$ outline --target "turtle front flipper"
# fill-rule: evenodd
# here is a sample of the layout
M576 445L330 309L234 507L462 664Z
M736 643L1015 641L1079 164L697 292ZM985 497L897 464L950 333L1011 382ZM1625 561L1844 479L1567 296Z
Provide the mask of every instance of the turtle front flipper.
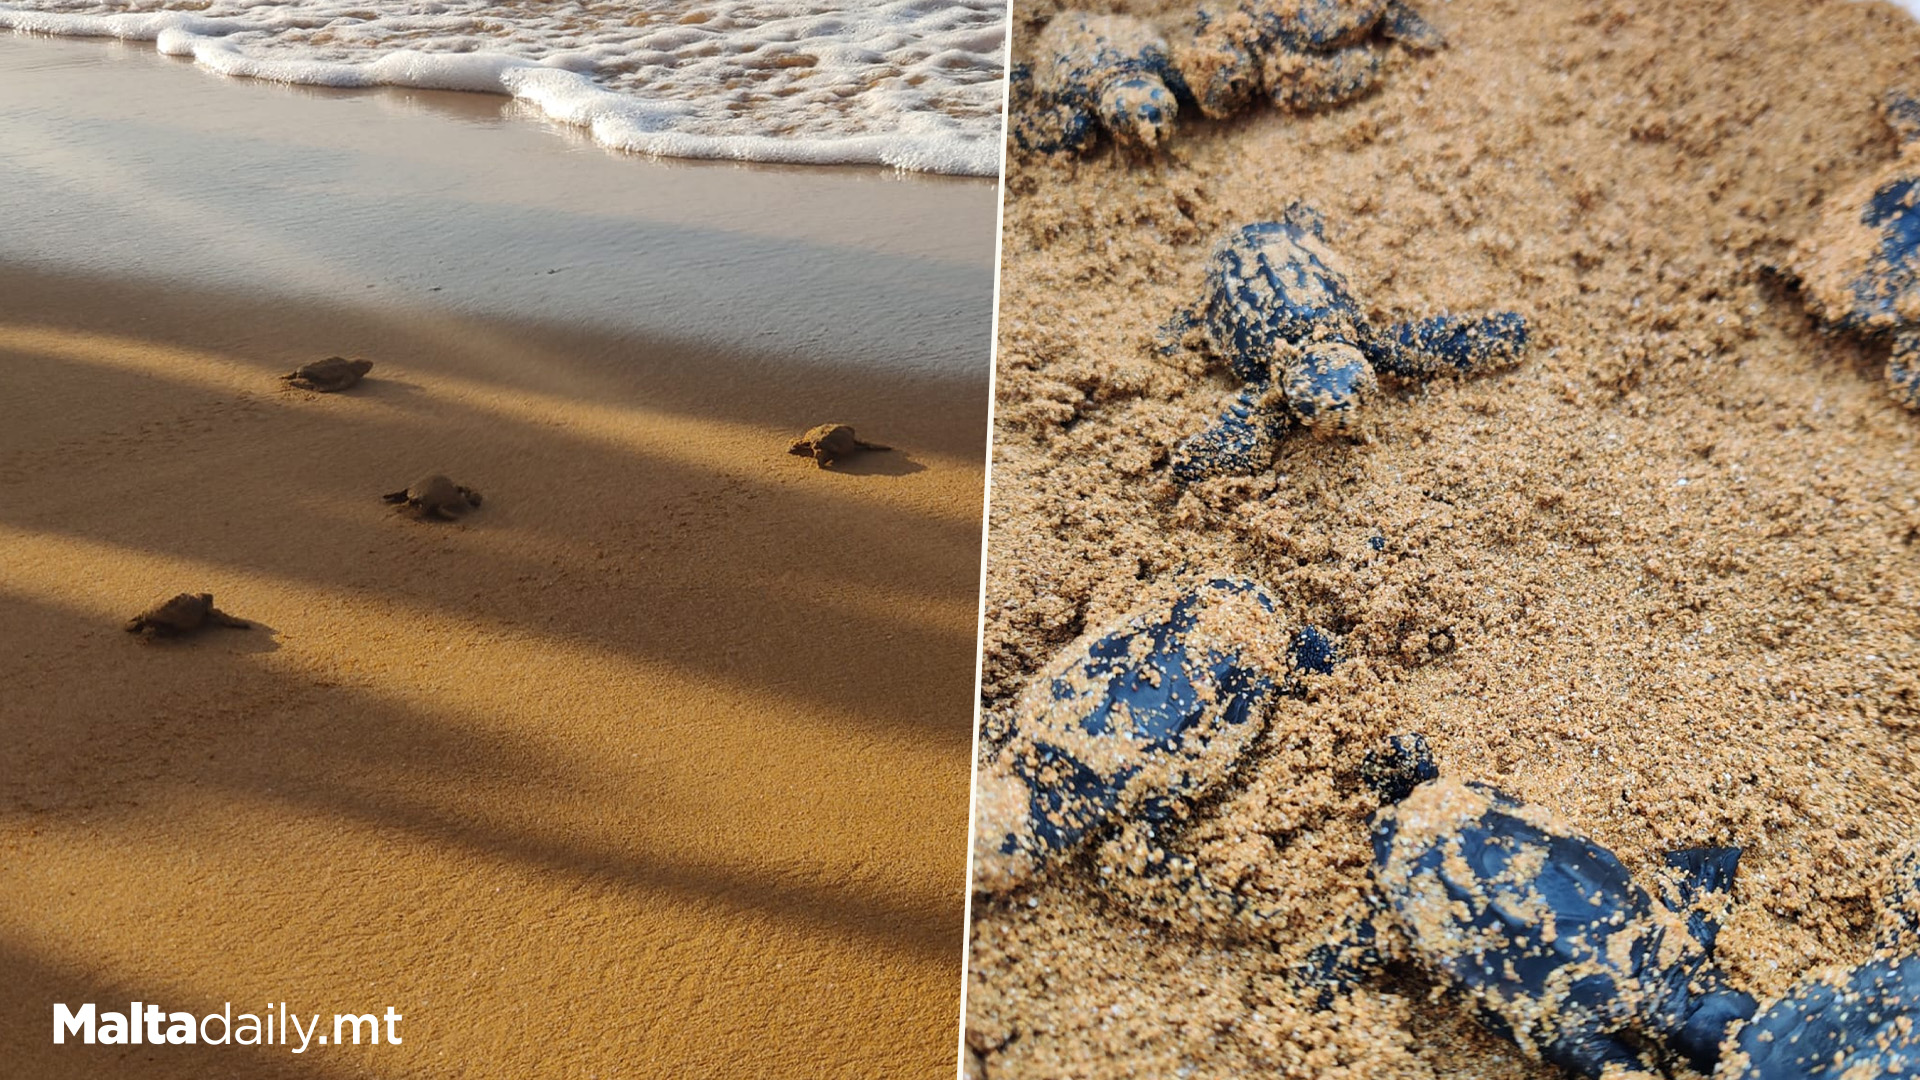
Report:
M407 502L409 498L409 492L405 489L385 494L381 496L382 501L389 503L403 503Z
M857 449L868 451L890 451L894 448L889 445L877 443L859 439L855 439L854 444Z
M1179 483L1188 484L1216 476L1247 475L1271 465L1278 441L1287 431L1291 422L1287 414L1268 401L1272 387L1263 383L1251 386L1235 397L1210 427L1182 441L1173 451L1171 462L1172 475Z
M1378 368L1404 378L1429 379L1439 373L1476 374L1513 364L1528 343L1529 333L1525 317L1513 312L1499 312L1481 317L1464 317L1444 314L1421 320L1396 323L1368 343L1368 354Z
M1389 0L1380 23L1381 36L1413 49L1430 52L1444 48L1447 44L1444 35L1415 10L1400 0Z
M1890 395L1902 405L1910 409L1920 410L1920 331L1906 331L1895 335L1886 371Z
M214 624L232 628L245 629L251 629L253 624L246 620L238 618L216 608L209 608L206 617L208 622Z

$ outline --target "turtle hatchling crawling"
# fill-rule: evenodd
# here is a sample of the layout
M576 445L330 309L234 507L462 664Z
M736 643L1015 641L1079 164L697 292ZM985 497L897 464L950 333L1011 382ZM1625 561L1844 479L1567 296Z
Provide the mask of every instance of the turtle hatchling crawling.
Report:
M333 392L347 389L359 383L372 367L372 362L364 359L350 359L334 356L304 365L281 377L291 386L312 391Z
M1727 986L1711 957L1719 926L1713 910L1731 885L1740 849L1708 848L1670 853L1666 863L1680 874L1678 897L1650 898L1611 852L1568 828L1540 807L1527 806L1490 787L1443 778L1418 785L1400 804L1383 809L1373 824L1374 878L1390 922L1406 935L1414 959L1475 1002L1489 1025L1541 1058L1586 1077L1598 1077L1609 1067L1650 1071L1643 1046L1678 1054L1703 1074L1713 1072L1728 1026L1754 1015L1755 999Z
M1261 92L1282 109L1316 109L1339 104L1368 90L1378 78L1380 57L1367 41L1375 33L1418 50L1429 51L1444 47L1444 37L1402 0L1230 0L1226 4L1203 6L1196 15L1194 33L1175 50L1177 65L1202 114L1218 119L1238 112Z
M1104 129L1124 148L1149 151L1161 147L1171 136L1179 110L1174 87L1180 81L1170 65L1167 45L1153 25L1135 17L1068 12L1059 13L1036 39L1034 64L1017 66L1011 74L1014 103L1011 124L1013 137L1021 147L1046 153L1081 151Z
M1249 580L1222 578L1184 591L1170 604L1151 604L1076 641L1034 678L1016 702L1009 739L979 768L974 803L974 888L999 893L1017 886L1124 817L1166 819L1179 800L1200 798L1226 780L1265 722L1266 708L1293 668L1330 666L1325 637L1311 627L1291 636L1267 591Z
M415 481L405 489L383 495L383 501L398 504L422 518L435 517L446 520L455 520L469 510L482 504L482 496L476 491L459 485L444 475L432 474Z
M195 633L209 626L251 628L250 623L221 611L213 606L213 596L207 593L193 594L181 593L129 619L123 627L127 632L139 634L146 638L183 636Z
M1294 203L1279 221L1257 222L1230 230L1214 249L1201 304L1176 315L1166 330L1181 334L1198 329L1211 353L1223 357L1245 386L1211 427L1181 442L1172 455L1172 475L1183 484L1218 475L1245 475L1269 465L1277 440L1295 423L1323 430L1345 430L1363 400L1377 389L1376 370L1405 379L1426 380L1440 373L1475 374L1512 363L1529 340L1525 318L1510 311L1472 318L1445 314L1375 329L1351 295L1337 260L1325 243L1322 218L1310 208Z
M1886 370L1891 395L1907 408L1920 409L1920 100L1898 93L1883 102L1883 115L1903 144L1900 158L1854 189L1835 197L1817 230L1795 255L1808 308L1835 330L1858 332L1890 341L1891 350Z
M854 428L843 424L823 424L810 429L802 437L791 444L788 452L793 455L812 457L817 467L829 467L839 460L849 457L857 451L890 451L890 446L861 440L855 437Z

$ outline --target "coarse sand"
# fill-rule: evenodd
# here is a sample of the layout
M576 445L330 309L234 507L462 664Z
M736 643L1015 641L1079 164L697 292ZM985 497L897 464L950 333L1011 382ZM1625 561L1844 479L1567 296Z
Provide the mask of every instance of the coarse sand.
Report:
M1884 343L1825 333L1804 307L1794 260L1829 205L1899 153L1875 106L1887 89L1919 82L1920 26L1886 3L1421 2L1451 45L1429 56L1387 46L1381 85L1359 101L1312 115L1259 109L1225 123L1183 122L1164 156L1129 158L1103 146L1077 161L1017 153L1009 160L984 640L983 733L989 753L1023 681L1078 635L1126 612L1145 589L1225 571L1271 588L1290 618L1337 631L1346 661L1272 714L1265 737L1225 793L1196 809L1171 842L1244 903L1199 905L1170 887L1097 885L1084 859L1008 895L975 897L966 1025L973 1068L991 1077L1551 1077L1406 965L1321 1014L1286 974L1362 898L1372 800L1356 776L1363 752L1391 732L1425 732L1445 774L1490 783L1547 808L1646 875L1672 847L1729 843L1746 849L1719 955L1733 981L1766 1001L1814 966L1864 958L1889 856L1920 832L1920 578L1915 416L1888 397ZM1533 345L1511 370L1471 379L1387 385L1358 437L1287 436L1270 470L1178 488L1166 476L1170 448L1209 424L1236 387L1217 358L1156 351L1156 329L1200 293L1209 249L1227 227L1275 217L1296 200L1319 209L1357 297L1375 319L1513 309L1531 320ZM1057 7L1022 3L1015 10L1016 61ZM1175 5L1134 9L1177 22Z

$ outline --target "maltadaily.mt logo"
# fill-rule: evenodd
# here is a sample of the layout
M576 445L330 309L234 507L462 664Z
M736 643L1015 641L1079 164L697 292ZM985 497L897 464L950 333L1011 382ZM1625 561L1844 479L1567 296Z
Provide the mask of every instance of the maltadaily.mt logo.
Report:
M221 1012L197 1016L188 1012L168 1012L155 1004L133 1001L126 1012L99 1011L94 1003L85 1003L76 1010L63 1003L53 1004L53 1043L65 1044L72 1035L84 1044L129 1045L133 1044L284 1045L297 1055L312 1045L343 1045L350 1037L353 1044L361 1044L363 1029L370 1044L382 1044L383 1024L386 1043L396 1045L404 1042L396 1027L404 1017L389 1005L383 1014L333 1014L332 1035L320 1034L321 1018L316 1012L304 1020L299 1013L289 1013L284 1002L269 1005L263 1012L234 1015L229 1001Z

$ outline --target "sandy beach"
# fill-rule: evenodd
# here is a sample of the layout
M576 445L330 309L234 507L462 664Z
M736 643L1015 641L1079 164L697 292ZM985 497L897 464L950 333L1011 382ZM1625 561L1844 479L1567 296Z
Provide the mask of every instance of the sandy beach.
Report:
M228 82L136 48L0 37L0 158L17 176L0 205L0 729L0 970L0 1056L10 1077L938 1076L951 1069L957 1016L995 192L992 185L859 171L659 165L560 137L482 95L317 92ZM403 1013L402 1044L336 1047L52 1046L53 1002L123 1010L134 998L184 1012ZM145 644L120 629L130 614L179 591L204 591L255 628ZM456 524L411 521L377 496L438 470L485 494L482 508ZM897 447L827 472L785 452L789 439L827 419ZM369 381L336 396L284 389L277 375L332 353L373 359Z
M1920 28L1885 3L1525 4L1421 0L1449 47L1429 55L1381 42L1378 88L1339 108L1293 115L1265 106L1217 123L1182 115L1171 148L1154 155L1017 156L1009 161L984 636L983 740L991 756L1029 679L1084 633L1108 626L1141 601L1220 574L1248 577L1271 591L1283 626L1317 625L1339 639L1340 664L1276 706L1232 780L1163 820L974 905L967 1025L976 1074L999 1080L1050 1077L1564 1077L1484 1027L1441 981L1405 956L1322 1012L1297 972L1371 890L1369 821L1381 803L1360 780L1363 755L1392 733L1425 732L1442 773L1503 788L1611 849L1644 882L1672 849L1715 844L1745 849L1717 954L1733 986L1773 1001L1813 970L1866 958L1894 856L1916 842L1920 566L1914 560L1919 418L1888 394L1887 344L1822 329L1795 278L1833 205L1858 199L1901 153L1876 104L1890 88L1912 89ZM1280 218L1295 201L1316 208L1357 302L1373 322L1513 310L1530 321L1531 345L1510 369L1428 382L1387 378L1352 434L1290 433L1248 474L1177 484L1169 462L1243 389L1219 355L1159 348L1168 317L1202 297L1211 252L1230 228ZM1016 63L1060 4L1020 2L1014 6ZM1175 29L1191 4L1114 4ZM1191 873L1128 875L1129 859L1190 859Z

